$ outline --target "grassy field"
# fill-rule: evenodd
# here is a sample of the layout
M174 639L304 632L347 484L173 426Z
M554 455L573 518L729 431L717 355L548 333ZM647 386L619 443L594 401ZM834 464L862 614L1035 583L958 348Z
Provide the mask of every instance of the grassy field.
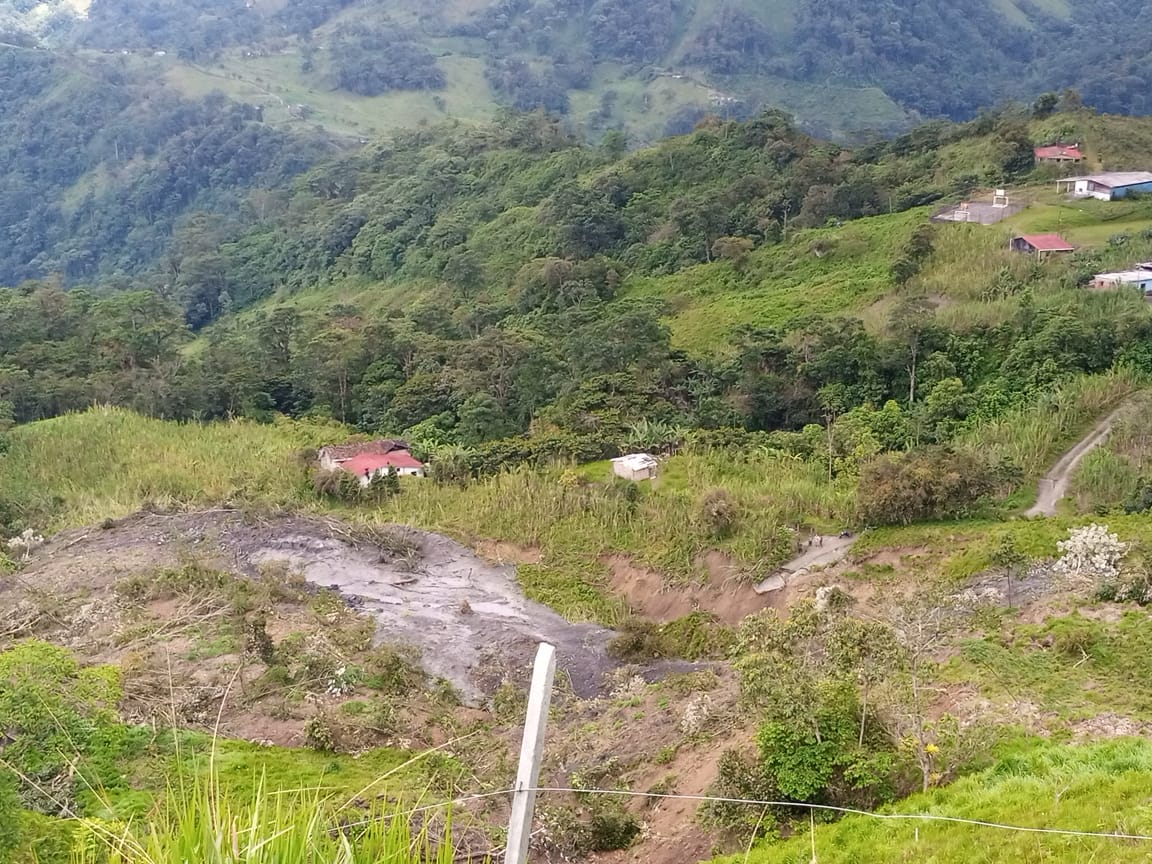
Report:
M1034 732L1058 732L1072 724L1103 716L1131 718L1137 721L1152 720L1152 694L1142 684L1152 672L1152 643L1147 612L1131 608L1115 623L1079 614L1047 619L1043 624L1007 624L999 634L965 642L959 655L944 667L944 677L949 683L975 685L983 695L1019 712L1020 721L1035 724Z
M1001 759L994 767L935 791L904 800L884 813L927 814L963 820L981 820L1029 828L1058 828L1072 831L1152 834L1152 816L1147 807L1146 788L1152 781L1152 743L1137 738L1081 746L1033 744L1024 752ZM787 842L752 849L749 853L719 860L757 864L883 864L906 861L939 864L990 864L1009 861L1079 864L1086 862L1145 862L1152 853L1151 841L1047 835L950 822L913 819L884 820L862 816L850 816L832 825L817 825L813 834L803 830Z
M406 91L368 97L332 88L319 78L301 73L299 54L288 53L261 57L228 56L215 66L193 66L174 60L166 64L166 75L173 84L191 95L203 95L217 89L239 101L264 105L266 122L275 123L305 122L320 125L342 136L373 138L389 132L443 121L449 117L477 123L490 119L498 107L484 77L483 60L463 55L448 54L437 59L448 81L444 91ZM291 107L305 105L310 111L306 121L294 120L289 113ZM443 109L437 103L437 98L443 100Z
M861 312L893 288L889 265L917 225L925 219L925 211L915 210L900 214L856 220L839 227L798 231L785 242L757 250L742 271L725 262L702 265L670 276L638 278L627 283L627 295L664 298L674 311L669 322L675 346L691 351L705 352L725 343L729 334L742 324L781 327L805 315Z

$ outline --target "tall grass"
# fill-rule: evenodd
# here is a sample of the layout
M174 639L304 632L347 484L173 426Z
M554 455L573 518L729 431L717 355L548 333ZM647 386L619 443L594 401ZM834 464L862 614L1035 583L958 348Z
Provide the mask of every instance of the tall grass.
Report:
M51 521L36 527L46 529L82 524L128 515L148 502L164 508L195 503L260 502L275 506L298 503L305 491L302 472L293 469L296 452L349 434L335 426L284 420L268 426L245 421L207 424L165 422L147 419L123 409L95 408L85 413L69 415L14 429L10 454L0 458L0 498L20 502L33 514L52 514Z
M449 864L456 857L447 822L443 836L433 836L433 820L423 820L419 828L399 807L345 812L337 818L325 796L317 790L273 791L260 784L251 799L239 802L221 793L210 783L197 783L188 789L173 789L159 808L138 822L115 822L81 818L74 839L73 864L295 864Z
M1130 408L1117 420L1105 445L1085 458L1073 478L1071 486L1079 512L1095 512L1119 508L1132 498L1152 463L1152 399L1146 397L1133 400Z
M1099 375L1079 377L1065 382L1034 404L1009 412L997 419L973 429L962 441L995 459L1006 459L1021 467L1026 480L1034 480L1040 477L1064 451L1086 432L1091 425L1139 389L1142 383L1135 373L1124 370Z

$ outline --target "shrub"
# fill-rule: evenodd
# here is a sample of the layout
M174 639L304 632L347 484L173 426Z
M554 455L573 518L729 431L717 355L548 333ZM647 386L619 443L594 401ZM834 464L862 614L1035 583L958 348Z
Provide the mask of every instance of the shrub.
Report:
M312 475L312 483L314 491L321 496L344 502L360 501L362 488L358 478L348 472L340 470L333 471L317 469Z
M739 505L735 498L726 490L717 488L708 491L701 497L698 508L699 519L708 534L715 539L722 539L729 536L737 529L739 522Z
M953 451L941 447L900 454L890 454L879 457L866 465L862 471L858 497L860 518L870 525L907 524L921 520L965 517L1001 486L1003 477L999 470L969 451Z
M80 789L110 787L120 784L122 763L133 742L132 731L117 722L116 706L121 696L119 674L110 667L81 668L76 660L66 649L32 640L0 653L0 730L14 731L13 740L4 747L3 760L36 784L23 790L26 807L54 814L61 804L75 808L74 796Z
M640 827L636 820L618 800L604 796L584 795L580 808L567 806L541 808L540 818L545 828L547 844L565 856L583 856L591 853L612 851L628 848L640 833Z
M715 616L705 612L695 612L663 625L644 619L634 618L628 619L606 649L612 657L624 662L645 662L656 659L675 658L690 660L725 658L735 640L733 632L719 623Z
M307 747L323 752L335 752L337 745L337 736L335 726L331 718L324 714L317 714L307 720L304 729L304 740Z
M1053 567L1054 571L1075 583L1087 583L1096 584L1116 579L1120 574L1120 563L1127 552L1128 546L1119 540L1117 535L1109 532L1106 526L1093 524L1069 530L1069 539L1057 543L1061 556Z
M778 797L777 790L755 757L730 749L721 755L718 765L717 780L709 791L710 796L721 799L774 800ZM766 809L723 800L708 801L700 810L702 822L731 831L745 837L761 837L779 833L775 814Z

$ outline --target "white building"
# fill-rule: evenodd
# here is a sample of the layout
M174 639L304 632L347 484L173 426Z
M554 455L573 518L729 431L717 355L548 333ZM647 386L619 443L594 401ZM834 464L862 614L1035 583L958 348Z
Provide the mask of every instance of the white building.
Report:
M1123 286L1130 286L1137 287L1146 296L1152 293L1152 269L1136 269L1132 270L1098 274L1093 279L1092 288L1099 290L1112 289Z
M650 454L637 453L619 457L611 460L614 474L625 479L636 481L649 480L654 479L658 472L658 461Z
M1077 197L1091 197L1106 201L1115 200L1134 193L1152 193L1152 172L1144 171L1132 171L1130 172L1109 172L1079 177L1066 178L1057 181L1057 190L1070 192Z

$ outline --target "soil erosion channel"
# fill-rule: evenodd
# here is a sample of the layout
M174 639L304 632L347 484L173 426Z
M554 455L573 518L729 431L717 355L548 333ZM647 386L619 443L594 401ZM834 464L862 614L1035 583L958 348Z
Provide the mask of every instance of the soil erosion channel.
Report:
M424 670L430 675L453 682L468 702L478 702L508 674L515 674L532 662L537 643L545 640L556 646L562 670L568 674L576 694L585 698L599 691L605 673L616 665L606 655L605 646L614 633L598 626L570 623L549 608L524 597L515 579L515 569L488 563L463 546L440 535L408 530L403 534L413 545L412 554L382 557L377 548L355 548L336 536L318 536L316 532L285 533L249 553L248 560L257 565L281 563L300 573L312 584L333 589L355 600L355 606L375 616L381 640L411 645L420 650Z
M419 652L419 663L428 675L449 681L469 704L479 704L506 679L526 679L539 641L548 641L557 647L559 671L570 679L574 693L583 698L599 695L617 664L605 650L614 633L596 625L570 623L550 609L525 598L515 578L515 568L493 565L447 537L395 526L360 531L338 520L283 515L252 517L228 509L171 514L141 513L116 522L62 533L40 550L8 590L0 583L0 611L19 602L17 585L28 585L59 599L90 597L109 603L117 584L128 578L144 578L193 562L253 578L277 569L293 571L315 586L338 590L354 608L375 618L377 643L410 646Z

